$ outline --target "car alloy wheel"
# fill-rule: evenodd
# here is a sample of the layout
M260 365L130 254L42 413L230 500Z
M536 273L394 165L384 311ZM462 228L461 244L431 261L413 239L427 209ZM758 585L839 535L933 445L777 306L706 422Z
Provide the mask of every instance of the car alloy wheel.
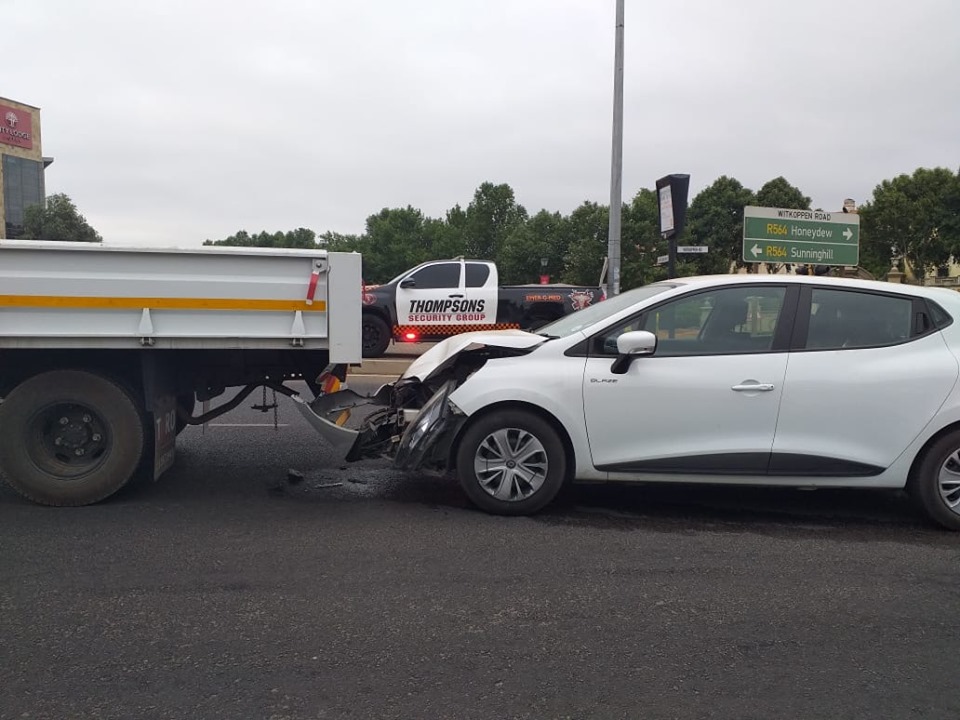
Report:
M944 505L956 514L960 515L960 448L949 455L941 465L938 477L938 484L940 496Z
M547 476L549 465L547 454L543 445L531 432L518 428L504 428L492 432L483 439L476 451L474 459L474 469L479 483L483 490L498 500L512 502L523 500L535 494L542 486Z

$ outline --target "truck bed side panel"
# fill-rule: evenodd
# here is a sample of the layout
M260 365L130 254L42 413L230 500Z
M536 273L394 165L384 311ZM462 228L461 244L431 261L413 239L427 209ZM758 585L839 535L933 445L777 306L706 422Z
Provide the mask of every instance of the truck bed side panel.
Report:
M0 347L136 347L143 344L158 348L259 348L284 347L329 348L331 341L331 317L335 317L337 356L359 361L360 260L358 255L299 250L241 251L119 248L71 243L26 243L0 242ZM312 303L306 301L312 275L318 268ZM352 295L337 296L352 284Z

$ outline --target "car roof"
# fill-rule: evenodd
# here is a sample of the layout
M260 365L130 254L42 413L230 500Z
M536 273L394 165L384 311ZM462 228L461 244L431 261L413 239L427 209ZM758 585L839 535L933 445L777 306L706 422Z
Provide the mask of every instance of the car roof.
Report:
M662 282L680 285L687 289L695 289L699 287L714 287L718 285L744 285L768 283L781 284L785 283L813 285L891 293L896 293L945 301L954 304L960 302L960 293L951 289L934 286L921 286L893 283L883 281L823 276L772 274L752 274L741 273L682 277Z

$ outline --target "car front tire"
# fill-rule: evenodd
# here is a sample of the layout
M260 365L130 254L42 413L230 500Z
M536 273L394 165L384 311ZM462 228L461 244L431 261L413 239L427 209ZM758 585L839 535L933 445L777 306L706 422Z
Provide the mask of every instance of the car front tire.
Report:
M550 423L533 413L522 410L491 411L467 428L459 445L456 461L458 479L469 499L482 510L497 515L528 515L539 511L554 499L565 483L567 476L567 461L562 440Z

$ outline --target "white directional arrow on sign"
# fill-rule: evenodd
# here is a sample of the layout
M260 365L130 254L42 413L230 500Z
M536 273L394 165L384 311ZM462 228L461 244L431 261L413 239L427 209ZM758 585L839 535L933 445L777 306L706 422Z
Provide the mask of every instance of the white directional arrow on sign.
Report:
M850 228L848 226L842 234L846 239L848 241L850 240L853 235L853 234Z
M750 250L754 257L756 257L762 253L762 249L756 244L754 244L754 245Z

